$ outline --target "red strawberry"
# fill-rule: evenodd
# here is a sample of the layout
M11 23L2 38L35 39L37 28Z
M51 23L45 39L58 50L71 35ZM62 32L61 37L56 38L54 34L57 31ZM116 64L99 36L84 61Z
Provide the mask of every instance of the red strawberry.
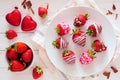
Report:
M99 52L106 51L107 49L107 47L101 42L99 41L101 40L94 40L93 44L92 42L92 49L93 47L94 51Z
M93 51L89 50L87 52L83 52L80 57L80 63L83 64L88 64L92 62L94 60L96 52L95 54Z
M86 40L86 34L82 31L81 31L78 29L74 30L73 29L73 34L72 38L73 42L79 44L77 45L85 46Z
M32 60L33 54L31 49L27 50L27 51L23 53L21 57L24 62L27 63L28 63Z
M6 32L6 37L11 40L12 39L16 37L17 37L17 33L13 30L9 30L7 31Z
M15 49L13 48L11 48L7 50L6 55L8 59L12 60L16 60L18 56Z
M36 79L40 78L43 74L43 70L38 66L37 66L33 69L32 74L33 78Z
M60 22L62 23L57 24L56 31L58 35L62 36L68 33L69 33L70 29L70 28L69 24L63 23L65 22Z
M76 57L75 58L75 53L73 51L69 50L65 50L62 55L63 60L67 63L70 64L71 64L75 63Z
M33 20L31 16L25 16L23 19L22 23L21 28L23 31L32 31L32 30L36 29L37 25L37 23Z
M39 7L38 10L38 14L41 18L45 18L47 16L48 12L47 8L41 7Z
M72 24L76 27L80 27L83 26L86 22L86 21L88 18L88 14L82 15L84 14L79 14L77 18L74 19L74 23Z
M52 42L52 45L58 49L65 48L68 46L68 43L65 39L61 38L57 38L56 40Z
M17 52L17 53L21 54L27 50L28 48L28 47L25 43L21 42L18 42L14 44L15 48Z
M96 37L100 34L101 34L102 29L101 25L99 25L95 23L91 24L88 28L87 33L89 36Z
M14 10L6 15L6 19L8 23L14 26L19 26L21 21L21 14L19 10L17 9Z
M23 64L22 65L19 61L15 60L12 60L10 64L10 65L9 69L13 72L16 72L24 70L24 68L25 68Z

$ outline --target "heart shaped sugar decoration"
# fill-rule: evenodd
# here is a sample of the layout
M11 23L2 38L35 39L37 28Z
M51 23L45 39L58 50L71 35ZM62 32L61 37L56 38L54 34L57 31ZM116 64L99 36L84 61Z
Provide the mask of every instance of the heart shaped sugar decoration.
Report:
M31 16L25 16L23 19L21 26L21 29L24 31L31 31L35 29L36 29L37 25L37 23L33 20Z
M8 23L14 26L19 26L21 21L21 14L19 10L17 9L16 9L11 12L6 14L6 19Z

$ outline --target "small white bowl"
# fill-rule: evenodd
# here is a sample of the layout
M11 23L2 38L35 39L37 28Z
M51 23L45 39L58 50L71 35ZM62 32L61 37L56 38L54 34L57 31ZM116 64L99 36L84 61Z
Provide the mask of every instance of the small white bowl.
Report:
M18 42L20 42L25 43L28 47L29 48L32 50L33 55L31 63L30 62L29 66L27 66L24 70L20 71L18 71L14 72L10 70L11 72L16 73L23 73L29 71L29 70L33 65L35 57L34 51L32 47L28 42L22 41L17 41L15 42L14 42L8 46L8 47ZM9 62L6 55L5 55L8 63L9 65ZM7 53L7 50L6 51Z

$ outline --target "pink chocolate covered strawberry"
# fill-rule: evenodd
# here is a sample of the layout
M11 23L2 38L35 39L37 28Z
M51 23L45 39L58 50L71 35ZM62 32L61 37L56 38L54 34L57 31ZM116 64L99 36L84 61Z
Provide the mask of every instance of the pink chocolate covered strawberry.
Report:
M11 12L6 14L6 19L8 23L14 26L19 26L21 21L21 14L19 10L17 9L16 9Z
M93 44L92 42L92 49L93 47L94 51L99 52L106 51L107 49L107 48L104 44L104 43L99 40L94 40Z
M91 50L86 51L88 52L83 52L80 57L80 59L79 59L81 64L89 64L93 61L95 57L95 53Z
M94 23L90 25L89 26L87 32L88 35L94 37L96 37L100 35L102 30L102 29L101 25Z
M74 25L76 27L80 27L84 25L85 24L87 19L88 19L88 14L82 15L84 14L79 14L74 20L73 26Z
M65 23L66 22L62 22L58 24L57 23L56 31L58 35L62 36L68 33L69 33L70 29L70 28L69 24Z
M86 33L83 33L85 32L78 30L80 29L75 29L77 30L73 30L73 34L72 38L73 42L81 46L85 46L86 40Z
M65 50L62 55L63 60L68 64L72 64L75 63L76 59L75 53L73 51L69 50Z
M52 45L58 49L67 48L68 44L68 43L65 39L60 37L61 38L57 38L54 42L53 40Z

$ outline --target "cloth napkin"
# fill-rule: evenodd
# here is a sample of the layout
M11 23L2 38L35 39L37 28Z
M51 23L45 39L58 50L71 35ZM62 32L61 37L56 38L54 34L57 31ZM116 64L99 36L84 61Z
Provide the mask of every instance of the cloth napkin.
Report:
M94 78L90 76L89 76L85 78L86 77L80 78L71 76L67 75L66 75L60 71L56 68L55 67L50 61L46 53L46 51L44 47L44 42L45 38L44 37L44 33L46 32L46 28L47 28L49 24L52 20L56 14L49 16L44 23L45 24L41 24L39 27L41 28L38 28L36 32L32 38L33 41L38 45L39 45L39 56L43 62L46 67L48 68L48 72L52 72L51 77L53 73L54 75L55 73L53 80L81 80L79 79L86 80L98 80L97 75L98 74L94 75L91 75L95 77ZM76 6L80 6L78 5L83 6L88 6L96 9L100 12L102 13L102 12L99 7L95 4L94 0L88 0L90 1L86 0L72 0L67 4L66 4L64 8L66 8ZM115 60L120 54L119 47L120 49L120 35L119 35L120 33L114 25L114 23L112 23L116 37L117 41L117 45L115 54L111 62L111 63L115 61ZM54 13L56 13L62 10L61 8L60 10L59 10L56 12Z

